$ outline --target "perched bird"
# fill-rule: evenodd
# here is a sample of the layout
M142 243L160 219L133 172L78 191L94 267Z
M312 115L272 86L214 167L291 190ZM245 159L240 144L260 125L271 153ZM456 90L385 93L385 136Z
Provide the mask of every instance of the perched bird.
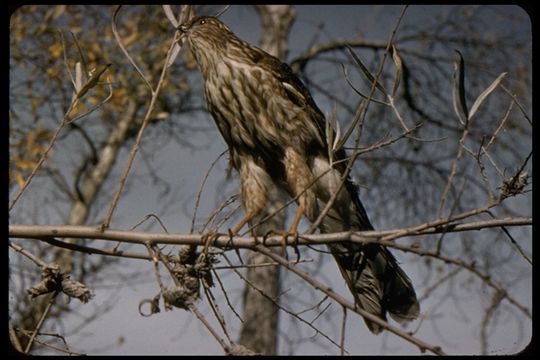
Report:
M274 186L280 187L293 197L297 197L298 211L289 232L295 233L298 222L303 214L313 223L330 198L337 190L346 167L346 151L341 148L329 155L326 139L326 124L324 116L299 78L295 76L289 66L262 50L240 39L223 23L214 16L193 17L178 27L186 41L203 75L206 104L228 146L232 165L240 174L242 200L246 215L231 232L236 233L266 207L268 189ZM385 321L387 312L397 321L401 323L415 319L419 312L419 305L411 281L399 266L391 253L384 247L377 244L361 245L343 241L329 246L343 276L359 307ZM343 186L330 210L319 226L321 232L326 233L353 230L371 230L373 227L359 198L357 188L347 175ZM378 334L383 327L365 319L368 329Z

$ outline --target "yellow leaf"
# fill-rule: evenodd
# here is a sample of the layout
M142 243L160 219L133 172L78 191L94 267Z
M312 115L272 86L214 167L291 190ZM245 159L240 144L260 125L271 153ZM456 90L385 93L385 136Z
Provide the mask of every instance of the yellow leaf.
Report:
M15 180L20 188L23 186L25 181L23 175L19 172L15 172L14 176L15 178Z
M102 100L95 96L91 96L86 99L86 100L92 104L97 106L101 101Z
M131 34L124 39L123 40L124 45L126 48L128 47L139 38L139 33L137 32L132 32Z
M37 109L39 104L39 100L37 98L34 98L31 100L31 104L32 112L36 112Z
M68 117L72 118L75 117L76 114L81 113L85 110L86 110L86 106L80 101L79 100L75 106L74 106L70 112L69 111Z
M25 159L17 158L18 159L13 159L13 165L16 165L14 166L22 171L24 171L29 170L33 168L35 164L33 161Z
M58 73L58 68L54 67L48 67L46 72L49 77L57 77Z
M82 27L77 25L73 25L69 27L70 31L74 33L75 34L77 34L81 32L82 31Z
M165 119L171 115L167 112L163 111L161 111L150 119L150 121L157 121Z
M52 133L49 129L43 128L39 128L35 130L36 135L36 141L41 143L46 142L48 142L52 137Z
M50 46L49 47L48 49L53 58L57 58L61 55L63 50L61 45L59 43L55 43Z

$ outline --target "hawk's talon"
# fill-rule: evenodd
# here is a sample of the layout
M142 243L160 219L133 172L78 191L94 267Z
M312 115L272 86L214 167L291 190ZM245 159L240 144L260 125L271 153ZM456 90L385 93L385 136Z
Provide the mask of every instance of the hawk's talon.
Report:
M295 232L294 235L294 241L293 245L294 251L297 257L295 264L298 264L300 261L300 253L298 245L299 243L299 236L298 232Z
M201 241L202 239L203 245L203 249L202 253L206 256L207 256L209 247L214 245L216 240L221 236L225 236L229 234L227 234L211 231L203 235Z
M274 230L269 230L261 237L263 238L262 245L265 246L266 246L266 242L269 236L276 234Z
M281 240L282 254L286 259L288 259L288 255L286 249L287 249L288 241L288 237L291 236L294 238L294 244L296 248L298 241L298 239L299 235L297 231L293 231L291 230L287 231L283 230L270 230L264 235L263 240L263 246L265 241L269 235L277 235L281 236ZM298 253L296 249L294 253Z

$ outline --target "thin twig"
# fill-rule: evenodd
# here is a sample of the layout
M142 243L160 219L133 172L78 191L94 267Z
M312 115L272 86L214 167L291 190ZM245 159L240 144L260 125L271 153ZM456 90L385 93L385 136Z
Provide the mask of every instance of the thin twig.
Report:
M212 311L221 328L227 339L231 344L232 342L231 337L227 328L224 317L219 309L219 307L215 300L215 298L212 293L210 289L203 280L203 286L206 297Z
M117 257L136 259L145 260L152 260L152 257L142 253L129 252L115 249L106 250L108 249L100 249L92 247L61 241L54 238L43 238L42 240L54 246L71 250L76 251L87 254L94 254Z
M148 214L139 222L131 227L130 230L134 230L135 229L150 218L154 218L158 222L165 233L168 233L168 231L166 227L159 217L159 216L156 215L152 213Z
M487 151L492 144L493 144L499 133L503 128L504 127L513 107L514 103L516 103L516 102L513 98L512 100L498 126L491 136L490 140L489 140L487 145L482 150Z
M132 58L129 53L125 47L117 30L116 24L116 20L119 12L122 6L123 5L118 5L113 14L112 23L112 31L115 38L120 48L128 60L135 69L139 75L140 75L144 82L152 93L154 95L154 90L152 86L146 78L144 74L140 69Z
M460 225L449 225L457 221L487 212L492 208L500 204L502 200L501 199L489 203L483 207L478 208L455 215L450 217L429 222L394 233L387 236L383 236L382 239L386 241L393 240L405 236L414 234L418 232L424 233L425 230L432 229L436 230L437 233L441 233L454 230L454 226L461 228L465 231ZM465 228L471 229L470 225Z
M30 338L24 351L25 354L28 354L31 349L34 342L34 340L39 331L53 304L59 292L58 293L58 290L52 294L50 299L39 320Z
M500 227L507 236L511 242L523 258L531 265L533 264L532 261L532 260L525 252L521 247L511 235L507 229L503 226Z
M225 150L220 154L218 156L211 164L207 170L202 180L198 191L197 191L195 203L194 205L190 231L188 232L193 233L194 230L196 215L198 210L199 204L203 190L210 173L214 167L221 158L222 156L228 152L228 148L227 150Z
M159 270L159 263L161 252L159 249L155 248L155 245L150 242L146 242L145 244L149 255L153 263L154 267L154 273L159 286L162 293L165 289L165 287L161 279L161 276ZM176 283L177 280L175 276L171 276ZM167 268L167 262L163 261L164 264ZM170 271L169 267L168 270Z
M287 202L273 212L251 225L243 234L249 233L258 226L271 218L297 200L308 190L317 183L317 181L331 171L335 171L333 167L330 167L317 176L313 178L306 188L299 192ZM355 160L358 156L392 144L397 141L405 137L412 132L419 128L422 124L418 124L408 131L386 141L378 142L366 148L361 149L357 148L351 156L338 161L333 161L334 166L335 165L345 162L350 163L351 159ZM307 233L313 233L316 229L324 217L326 213L323 208L323 210L315 222L313 222ZM340 191L336 191L326 205L329 210ZM341 176L346 178L346 173ZM342 182L340 186L344 186Z
M217 269L218 271L218 267L212 267L212 271L213 275L217 280L217 282L229 308L232 312L238 319L241 323L245 323L243 319L238 313L235 309L230 300L226 290L221 280L216 271ZM234 267L227 267L228 269L232 269Z
M85 354L71 351L67 345L66 341L65 340L62 336L57 335L45 334L41 333L40 335L44 335L53 336L60 338L64 344L65 348L61 348L45 342L37 338L34 339L34 342L52 350L54 350L63 353L67 355L74 355L78 356L87 355Z
M316 319L316 318L310 322L301 317L300 314L303 312L295 313L287 309L275 299L268 295L255 284L249 280L238 271L234 268L232 268L235 274L249 286L259 293L262 296L266 299L271 302L277 307L286 313L290 315L306 325L322 336L331 343L337 347L340 346L326 334L320 330L312 324ZM228 258L224 255L224 258L227 262L232 267L232 264ZM321 301L316 306L320 305ZM324 300L326 300L326 296Z
M463 178L462 180L462 184L458 193L456 197L453 205L447 217L447 218L451 218L451 217L460 204L460 200L464 192L466 183L467 183L467 178ZM438 252L441 251L443 240L447 232L443 232L439 238L437 242L436 248Z
M131 150L115 193L108 212L101 227L102 230L109 227L112 216L120 197L120 195L124 186L138 150L145 129L150 119L162 86L164 82L165 75L167 71L167 66L164 65L158 82L155 90L150 86L152 93L152 97L143 121ZM179 31L176 31L166 56L165 63L166 65L171 55L172 50L179 40L180 36ZM115 28L116 15L119 9L118 7L113 18L113 28ZM151 85L148 82L147 85Z
M231 210L220 220L216 220L219 214L227 207L235 202L239 198L239 194L233 194L226 199L208 215L207 219L201 227L199 231L204 232L211 223L213 229L218 229L241 208L242 204L238 204Z
M360 155L391 144L405 137L409 134L414 131L422 125L420 123L414 127L398 136L387 141L379 143L364 149L359 149L355 150L351 156L347 160L347 166L340 179L340 183L336 190L332 195L321 212L319 214L317 218L311 225L307 233L313 233L317 228L323 220L326 215L333 205L340 193L350 172L355 161ZM326 172L321 175L322 177ZM338 164L338 161L334 162Z
M107 84L109 88L109 93L105 99L103 100L97 105L92 108L86 112L71 119L67 120L67 124L71 124L79 119L84 117L90 114L100 108L112 98L113 94L113 90L112 83L108 79Z
M58 29L58 33L59 33L63 51L63 58L65 67L71 80L72 84L75 89L77 88L76 82L70 69L69 68L67 57L67 52L65 40L63 33L60 29ZM73 32L72 35L74 36Z
M377 72L373 80L368 98L366 101L362 101L359 109L352 123L336 147L338 149L344 145L354 128L357 128L357 135L355 139L355 150L359 146L363 123L370 103L370 99L372 99L377 88L378 82L383 70L385 61L388 54L394 41L398 28L408 6L404 6L397 20L387 44L387 47L384 53ZM359 154L355 152L350 158L345 169L341 175L340 182L336 190L328 201L323 209L319 214L317 218L312 224L308 232L312 233L319 226L335 202L348 178L349 174L352 169L353 165ZM406 133L411 132L407 129Z
M445 275L439 279L432 285L426 289L425 289L423 294L422 295L418 297L418 302L422 302L423 300L428 298L430 294L446 281L450 279L463 269L462 267L456 267L455 269L449 272Z
M21 247L21 246L10 241L8 246L25 256L32 261L38 266L42 268L44 268L48 266L48 264L43 260Z
M343 356L345 351L345 344L346 326L347 312L347 308L343 306L342 308L343 310L343 314L341 331L340 342L340 355Z
M298 269L298 267L289 265L286 259L274 253L261 245L256 245L255 250L269 257L278 262L289 270L297 275L316 289L321 291L340 304L358 314L400 337L410 342L418 347L422 353L428 350L437 355L445 355L441 348L427 343L414 337L408 333L401 330L393 326L376 316L360 308L339 295L325 285L319 282L304 272Z
M506 228L505 226L501 226L501 229L506 235L512 244L517 250L524 259L531 265L533 264L531 259L529 255L527 255L520 245L519 245L510 233ZM495 218L495 215L490 212L486 212L493 218Z
M481 326L480 336L481 354L483 355L487 355L488 345L487 339L488 337L487 332L487 328L489 324L490 318L494 315L495 311L500 303L504 298L504 293L498 292L500 291L495 291L492 298L492 302L486 310L480 326Z
M524 108L520 103L517 98L515 94L514 94L501 83L500 85L503 90L509 95L518 106L522 114L532 127L532 122L531 118L527 115L527 113Z
M226 343L217 333L203 315L194 304L188 304L188 307L191 312L195 314L195 315L204 325L209 331L213 337L217 340L224 350L227 353L230 348L230 346L226 344Z
M437 218L442 218L443 214L444 207L454 178L457 172L458 163L462 156L464 148L465 141L469 133L469 126L470 122L468 120L464 126L461 138L460 137L458 150L454 159L452 163L451 170L444 188L442 194L437 214Z
M485 185L485 189L487 190L490 201L495 201L496 197L495 197L491 183L490 183L488 175L486 174L485 167L481 159L482 153L484 149L483 145L486 137L483 135L480 145L476 154L475 154L467 147L464 149L469 152L475 159L480 172L480 176Z
M20 197L25 191L40 168L49 155L49 153L55 144L57 140L58 136L67 123L68 115L72 110L77 102L78 104L78 99L74 99L71 103L67 111L65 112L64 117L59 125L56 130L52 138L44 152L38 162L34 167L22 186L18 191L9 205L9 211L11 210Z
M405 246L394 242L382 241L376 241L376 243L389 247L401 250L401 251L414 253L421 256L426 256L435 258L445 262L454 264L466 269L481 279L484 283L500 293L506 299L517 308L525 315L532 320L532 315L529 309L516 300L505 291L504 288L493 281L491 276L480 271L474 263L468 263L463 260L449 257L438 252L434 251L428 251L416 248L416 247Z
M226 266L217 266L213 267L213 270L227 270L243 268L255 268L271 266L278 266L281 264L274 262L265 262L267 263L247 264L236 265ZM291 261L291 264L296 264L300 263L313 262L313 259L302 259L298 261L297 260Z
M504 173L496 163L494 159L492 157L489 152L485 151L483 151L483 153L487 158L495 170L496 170L502 180L504 177Z

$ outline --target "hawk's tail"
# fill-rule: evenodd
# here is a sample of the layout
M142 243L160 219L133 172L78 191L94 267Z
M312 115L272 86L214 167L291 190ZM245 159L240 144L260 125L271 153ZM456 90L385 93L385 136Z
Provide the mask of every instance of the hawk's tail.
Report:
M376 244L363 245L347 242L328 245L336 260L342 274L359 307L380 318L386 320L387 311L393 319L400 323L404 323L413 320L419 316L419 304L411 281L400 267L392 254L383 246ZM358 197L357 190L352 182L346 181L346 191L341 199L335 203L323 220L320 228L323 233L351 230L369 230L373 229L366 212ZM378 325L366 319L365 320L368 327L373 333L380 333L383 329Z
M414 289L410 280L400 267L391 253L382 246L375 244L370 244L366 246L350 243L342 243L329 245L348 286L354 296L356 302L360 308L386 321L387 311L393 319L400 323L405 323L415 319L419 313L419 306ZM375 323L365 319L366 324L372 333L380 333L384 329Z

